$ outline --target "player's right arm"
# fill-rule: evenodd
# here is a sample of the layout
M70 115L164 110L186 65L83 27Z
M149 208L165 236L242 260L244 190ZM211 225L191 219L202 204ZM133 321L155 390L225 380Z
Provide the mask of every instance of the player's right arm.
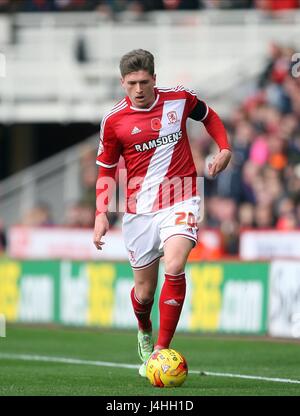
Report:
M95 222L94 231L94 235L93 239L95 247L99 250L102 250L102 245L106 244L102 241L101 241L103 236L105 235L109 228L109 222L106 213L98 213L100 214L96 215Z
M95 246L98 250L102 250L102 245L105 244L102 240L103 237L109 229L109 223L107 215L109 204L116 189L115 174L121 152L121 148L116 136L109 116L105 116L102 121L100 132L100 139L97 158L96 162L99 166L98 173L98 177L96 185L96 212L93 241Z

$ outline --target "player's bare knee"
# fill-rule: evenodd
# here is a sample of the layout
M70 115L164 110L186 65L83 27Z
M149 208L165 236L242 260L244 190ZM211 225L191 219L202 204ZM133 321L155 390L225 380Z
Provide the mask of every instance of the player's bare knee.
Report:
M174 259L172 259L165 261L165 272L168 274L176 275L180 274L184 272L185 262L180 259L172 258Z
M152 301L154 297L154 293L152 291L146 290L139 290L141 291L135 290L135 294L138 301L139 302L142 304L146 304Z

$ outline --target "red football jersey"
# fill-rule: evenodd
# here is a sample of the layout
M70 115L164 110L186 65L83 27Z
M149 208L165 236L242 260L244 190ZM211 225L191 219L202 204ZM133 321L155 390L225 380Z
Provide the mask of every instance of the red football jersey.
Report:
M197 103L196 93L179 86L175 88L155 88L155 100L151 107L143 109L133 107L128 96L118 103L104 117L101 124L99 149L96 163L107 168L117 166L121 154L124 158L127 174L127 212L136 213L149 213L172 205L180 200L188 198L197 194L196 187L196 170L192 156L186 129L186 120Z

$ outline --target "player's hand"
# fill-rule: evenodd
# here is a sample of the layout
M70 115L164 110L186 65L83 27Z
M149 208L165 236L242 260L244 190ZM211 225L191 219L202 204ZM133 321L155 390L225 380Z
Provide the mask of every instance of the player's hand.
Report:
M211 177L215 177L215 176L226 168L231 158L231 151L227 149L223 149L213 158L212 163L208 163L208 172Z
M107 217L105 213L102 213L97 215L95 221L94 234L93 241L95 246L98 250L102 250L102 245L106 244L101 240L104 235L105 235L109 228L109 223Z

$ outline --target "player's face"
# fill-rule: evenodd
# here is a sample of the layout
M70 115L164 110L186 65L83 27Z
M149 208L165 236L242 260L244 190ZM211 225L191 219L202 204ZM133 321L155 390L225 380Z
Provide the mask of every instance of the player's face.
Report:
M135 72L132 72L126 75L121 79L121 83L126 92L130 99L133 105L138 108L147 108L151 106L155 100L155 94L154 89L156 78L156 74L152 75L148 73L149 72L144 70L140 70Z

